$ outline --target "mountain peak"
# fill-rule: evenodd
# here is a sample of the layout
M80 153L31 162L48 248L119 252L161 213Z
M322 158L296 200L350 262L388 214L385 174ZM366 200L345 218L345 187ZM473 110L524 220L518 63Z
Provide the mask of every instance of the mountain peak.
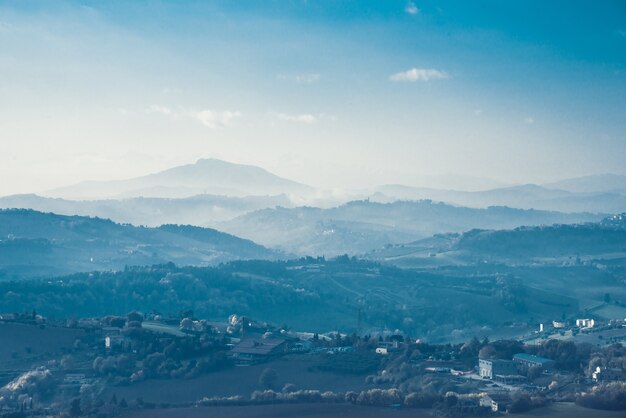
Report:
M313 192L313 188L309 186L277 176L260 167L233 163L213 158L202 158L193 163L177 166L152 174L125 180L94 182L84 182L71 186L50 191L46 195L54 197L63 197L73 199L94 199L148 197L181 198L201 194L209 194L240 197L246 196L291 195L303 196Z

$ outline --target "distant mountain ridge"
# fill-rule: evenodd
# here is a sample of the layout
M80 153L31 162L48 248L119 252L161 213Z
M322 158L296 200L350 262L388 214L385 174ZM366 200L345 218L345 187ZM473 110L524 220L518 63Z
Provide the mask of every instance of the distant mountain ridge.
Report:
M19 276L50 275L99 270L121 270L127 265L143 265L173 262L182 265L213 265L237 259L278 259L282 255L249 241L212 229L189 226L165 225L158 228L148 228L117 224L109 220L77 216L65 216L28 210L0 210L0 277L15 275Z
M573 178L545 184L542 186L549 188L565 190L570 192L585 193L611 193L615 192L620 193L626 193L626 176L613 174L600 174Z
M312 187L277 176L260 167L248 165L237 164L215 159L200 159L195 163L175 167L156 173L125 180L103 181L88 181L65 187L55 189L42 193L44 196L83 200L87 199L114 199L136 197L182 198L200 194L209 194L235 196L239 197L248 196L260 196L284 194L307 194L315 191Z
M252 211L277 206L292 207L291 201L287 195L234 197L210 195L198 195L185 198L157 198L139 197L123 199L86 200L77 201L57 198L50 198L31 194L0 197L0 209L20 208L66 215L94 216L101 218L111 219L116 222L156 227L165 224L187 224L199 226L214 226L217 222L225 221Z
M574 213L576 212L613 213L626 211L626 187L623 192L617 191L579 192L557 189L552 189L533 184L528 184L481 191L473 192L419 188L401 185L385 185L377 187L370 191L372 200L384 202L389 202L399 199L413 200L428 199L469 207L482 208L493 206L505 206L523 209L534 209Z
M461 207L426 200L418 201L396 201L392 203L381 203L365 200L351 202L334 208L324 209L306 207L265 209L253 212L219 224L220 229L236 235L248 238L267 246L302 255L322 255L359 254L390 244L408 242L443 232L462 232L472 229L509 229L524 225L536 225L598 221L606 216L588 213L567 214L555 212L515 209L507 207L491 207L484 209Z

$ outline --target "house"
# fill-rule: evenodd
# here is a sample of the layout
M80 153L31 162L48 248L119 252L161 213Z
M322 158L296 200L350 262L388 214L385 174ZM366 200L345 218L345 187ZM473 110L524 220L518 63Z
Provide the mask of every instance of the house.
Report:
M265 361L279 356L287 351L287 341L282 339L260 338L244 338L231 350L231 354L237 365L248 365Z
M606 381L622 381L626 380L626 374L624 370L620 368L610 368L602 367L598 366L592 374L592 378L595 382Z
M595 320L593 319L576 319L576 326L580 328L593 328L595 325Z
M13 313L2 313L4 314L0 314L0 321L14 321L17 319L17 315Z
M507 411L511 403L511 400L509 396L505 394L496 394L492 394L486 395L480 398L479 405L482 407L486 407L490 408L494 412L503 412Z
M523 353L518 353L513 356L513 361L517 362L517 363L526 367L538 367L543 372L549 372L553 370L555 362L553 360L541 357L534 355Z
M118 348L127 348L130 344L130 339L124 336L120 335L111 335L105 337L104 341L106 350L110 350Z
M561 329L566 327L567 326L566 322L562 321L556 321L556 320L552 322L553 326L553 328L557 329Z
M494 379L496 375L503 376L514 375L518 374L517 368L517 364L514 362L509 360L489 359L479 359L479 375L484 378Z

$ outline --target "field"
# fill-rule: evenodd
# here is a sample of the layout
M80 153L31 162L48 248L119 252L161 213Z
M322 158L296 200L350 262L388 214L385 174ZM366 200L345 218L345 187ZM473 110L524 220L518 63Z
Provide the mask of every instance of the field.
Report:
M0 323L0 364L4 365L8 362L13 363L48 354L55 354L61 352L63 349L72 347L75 340L83 334L81 330L48 326L41 328L35 325L31 325L15 323Z
M525 413L512 415L518 418L539 418L543 417L558 418L620 418L624 416L624 411L607 411L584 408L572 403L556 403L545 408L541 408Z
M248 396L254 391L263 389L258 382L260 376L264 369L269 367L277 371L278 379L275 388L280 390L286 383L293 383L297 389L314 389L324 391L336 391L361 390L366 388L363 376L338 374L330 372L309 371L308 368L318 363L306 354L301 356L293 356L288 360L282 359L267 363L252 366L236 367L204 375L194 379L156 379L146 380L129 386L115 387L108 387L103 395L102 399L109 399L114 393L118 399L125 398L128 402L140 397L146 402L161 404L168 403L194 402L204 397L227 396L239 395Z
M282 405L267 405L187 408L152 410L137 410L129 411L122 416L126 418L177 418L182 417L197 418L201 417L222 418L247 418L270 417L274 418L301 417L315 418L340 416L346 418L354 417L365 418L425 418L433 416L429 410L419 409L397 409L359 406L342 404L284 404ZM571 403L559 403L547 407L538 409L525 413L512 415L519 418L619 418L624 416L622 411L606 411L586 409Z
M315 418L340 416L346 418L350 417L369 418L424 418L433 416L427 410L405 409L398 410L389 408L370 407L342 404L284 404L279 405L230 406L222 407L209 407L130 411L121 417L128 418L180 418L184 417L193 418L207 417L216 418L283 418L300 417Z

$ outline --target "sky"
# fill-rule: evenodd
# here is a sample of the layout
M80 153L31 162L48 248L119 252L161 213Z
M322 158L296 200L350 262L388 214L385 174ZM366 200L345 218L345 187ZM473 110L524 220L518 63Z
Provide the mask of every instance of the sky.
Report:
M37 192L86 180L122 179L147 174L203 158L217 158L239 163L258 165L287 178L324 188L359 188L388 183L473 188L504 184L542 183L565 178L604 173L626 174L626 1L473 1L430 0L416 1L289 0L275 1L61 1L0 0L0 195Z

